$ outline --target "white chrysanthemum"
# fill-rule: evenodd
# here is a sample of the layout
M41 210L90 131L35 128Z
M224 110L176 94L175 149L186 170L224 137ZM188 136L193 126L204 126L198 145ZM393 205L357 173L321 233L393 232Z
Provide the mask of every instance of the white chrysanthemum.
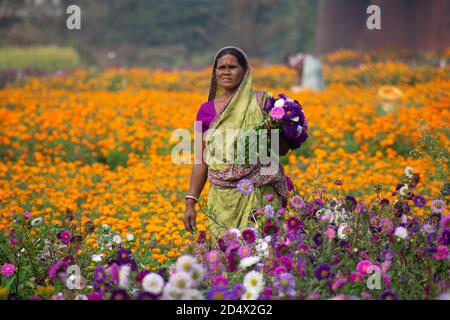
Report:
M103 258L104 254L95 254L93 255L92 256L92 261L97 262L101 262L102 260L102 256Z
M181 300L204 300L204 297L199 290L195 289L190 289L186 291L182 294Z
M285 103L285 100L281 98L281 99L276 100L274 106L275 107L284 107Z
M235 228L231 229L230 228L229 232L235 233L238 239L239 238L241 237L241 233L239 229Z
M121 287L123 289L128 289L129 285L129 276L131 271L131 267L128 265L122 265L119 270L119 287Z
M408 187L405 183L405 185L401 187L399 191L400 195L405 196L407 191L408 191Z
M264 285L264 281L262 273L255 271L251 271L245 275L244 279L243 284L247 291L252 291L257 293L258 295L263 289Z
M171 285L173 287L180 290L186 290L190 288L192 283L191 275L185 272L176 272L170 276L169 282Z
M255 248L258 253L263 256L266 257L269 255L268 244L268 243L261 239L258 239Z
M242 301L243 300L257 300L259 296L259 293L254 291L248 290L241 296Z
M241 260L240 259L239 267L242 269L244 269L252 266L256 264L260 261L260 257L254 256L250 256L252 257L246 257Z
M409 166L408 165L405 169L404 174L405 172L405 174L408 178L412 178L413 176L413 168Z
M112 240L113 242L119 245L122 243L122 239L119 235L115 235Z
M159 274L155 273L150 273L145 276L142 281L142 286L144 290L144 291L157 295L161 293L164 287L164 280Z
M203 279L204 275L204 270L202 266L200 265L196 265L195 264L194 269L191 275L192 282L192 286L194 287L198 286Z
M127 236L126 237L127 241L133 241L134 239L134 234L129 233L125 235Z
M161 299L164 300L174 300L181 299L183 295L185 292L174 287L169 283L164 287L163 292Z
M299 116L297 116L293 118L292 117L291 121L296 122L300 121L299 120Z
M402 239L406 239L408 236L408 232L406 228L401 226L397 227L394 233L394 235Z
M41 224L42 224L43 220L41 217L37 217L39 218L36 218L31 221L31 225L33 226L37 226Z
M189 255L185 255L178 258L175 267L177 272L184 272L190 274L194 271L194 269L197 264L197 260L193 257Z
M342 240L347 239L348 235L350 234L352 230L350 226L349 226L345 223L344 223L339 226L337 234L338 234L338 238Z

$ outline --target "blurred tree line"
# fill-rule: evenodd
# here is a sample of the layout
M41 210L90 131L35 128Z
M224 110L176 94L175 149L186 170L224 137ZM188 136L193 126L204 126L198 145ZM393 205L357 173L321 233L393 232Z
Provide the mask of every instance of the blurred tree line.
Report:
M241 47L251 56L270 62L281 62L286 54L297 51L314 51L317 4L316 0L123 0L0 0L0 46L17 45L22 46L54 44L74 46L88 62L107 64L109 60L121 65L158 65L167 66L200 65L209 64L215 51L224 45L236 45ZM81 7L82 31L69 31L66 27L66 7L75 3Z

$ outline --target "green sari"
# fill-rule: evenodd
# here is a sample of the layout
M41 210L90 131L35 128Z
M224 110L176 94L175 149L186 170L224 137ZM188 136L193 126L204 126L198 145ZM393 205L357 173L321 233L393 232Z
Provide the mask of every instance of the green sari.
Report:
M212 122L204 137L205 143L205 160L208 166L208 180L211 184L208 196L207 204L209 211L209 216L210 231L219 238L228 229L237 228L241 230L253 224L252 214L258 209L270 204L276 210L287 204L287 186L282 168L277 160L276 165L276 172L268 175L262 174L261 168L265 167L260 163L252 164L234 164L224 159L232 159L240 130L251 129L263 122L262 106L271 93L252 90L252 79L249 66L238 88ZM237 189L237 185L241 179L249 179L255 188L250 195L244 194ZM214 69L211 84L209 100L213 100L218 89L216 82ZM217 143L217 136L226 136L225 142ZM267 194L272 194L273 200L269 202L266 198ZM233 130L231 135L228 129L240 129Z

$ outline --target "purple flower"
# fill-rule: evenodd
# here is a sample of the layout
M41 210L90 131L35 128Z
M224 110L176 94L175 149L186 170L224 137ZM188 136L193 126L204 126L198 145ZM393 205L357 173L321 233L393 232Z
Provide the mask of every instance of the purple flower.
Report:
M422 232L424 233L431 234L435 233L435 229L433 225L429 223L425 223L422 227Z
M293 275L289 273L284 273L280 275L279 275L275 281L274 285L278 291L280 296L291 296L291 297L295 296L296 292L295 291L296 286L295 279Z
M274 106L274 104L276 100L274 97L270 97L266 99L264 108L265 110L265 111L269 112Z
M14 265L13 264L5 263L1 268L1 274L6 277L9 277L13 275L16 269Z
M243 179L239 181L237 185L237 190L242 193L246 195L249 195L253 193L254 187L252 183L249 179Z
M265 287L263 290L263 291L260 297L260 300L271 300L273 295L273 289L269 287Z
M127 249L121 248L118 252L117 259L120 264L125 264L130 261L131 255L131 251Z
M440 220L440 226L441 230L450 230L450 215L444 215Z
M58 275L58 273L62 272L66 272L67 266L63 261L58 261L53 265L49 267L48 271L48 275L50 279L56 279Z
M158 296L155 295L149 292L142 292L142 294L141 292L137 298L137 300L157 300Z
M270 117L275 120L277 121L282 119L285 114L285 112L283 108L281 107L275 107L270 110Z
M238 253L241 259L242 258L248 257L252 255L252 251L251 251L250 247L246 246L243 246L238 249Z
M278 244L277 244L275 248L275 255L278 259L279 258L285 255L289 254L289 248L286 244L282 243Z
M240 260L240 259L237 253L236 254L236 250L231 250L233 251L230 251L227 257L228 261L228 271L231 272L236 272L238 268Z
M88 294L87 295L88 300L93 300L91 301L98 300L103 300L103 295L99 294L101 293L95 292L94 293Z
M397 294L393 291L388 289L383 292L380 297L381 300L396 300L398 299Z
M345 203L347 207L350 211L353 211L357 204L357 203L356 199L352 196L351 195L347 195L345 198Z
M422 195L416 194L413 198L413 200L414 204L418 207L422 207L426 204L426 200L425 199Z
M274 208L270 205L266 205L264 208L264 212L267 218L274 218L274 213L275 215Z
M449 255L449 251L447 246L445 246L441 245L437 247L437 249L436 253L433 254L433 258L437 260L445 260L447 259Z
M215 277L214 277L213 281L213 285L216 286L221 286L226 287L228 283L228 279L225 276L219 275Z
M57 235L57 237L63 241L66 245L69 243L72 238L71 233L65 230L60 232Z
M268 222L264 225L263 230L264 234L267 235L273 235L277 234L279 230L278 226L272 223Z
M295 105L295 103L288 101L287 101L284 107L285 113L284 117L282 118L285 120L289 120L294 121L299 123L303 123L304 121L304 116L299 107Z
M327 279L331 277L331 269L330 265L325 263L326 264L321 264L315 271L315 275L318 280L320 281L324 279Z
M119 265L116 263L112 263L107 270L110 275L112 282L116 285L118 284L119 280Z
M216 250L211 250L206 254L206 258L209 263L213 264L218 262L220 256L218 251Z
M433 200L431 204L431 208L434 214L435 213L441 213L445 211L446 206L444 201L442 200Z
M232 287L232 288L229 293L230 293L230 300L237 300L241 298L241 297L245 292L245 288L242 284L238 283Z
M103 283L106 279L106 274L104 269L102 265L100 265L96 267L94 271L94 278L95 282L99 283Z
M108 290L110 287L109 283L105 282L100 282L102 283L96 282L94 282L93 287L95 292L96 292L103 296Z
M282 130L282 132L286 139L291 141L300 136L301 133L298 128L299 124L289 121L287 121L283 123L281 128Z
M110 300L131 300L131 299L126 290L121 289L117 289L112 292L112 294Z
M207 300L227 300L229 299L229 295L227 289L223 286L215 286L207 292L206 297Z
M291 270L292 268L292 260L289 256L285 255L285 256L280 257L280 262L285 266L287 270Z
M393 222L389 219L387 218L383 218L379 221L379 225L377 226L381 227L381 232L384 234L389 234L393 230L394 226Z
M292 196L291 204L294 208L299 209L303 208L305 204L304 200L299 196L297 195L293 197Z
M391 261L393 260L395 256L394 252L390 248L386 248L382 253L382 259L385 261Z
M297 217L293 216L292 216L288 218L287 222L287 226L288 232L294 232L298 231L301 227L302 226L302 222Z
M256 238L256 234L254 230L250 228L246 228L246 229L242 231L241 235L243 239L245 242L250 244L254 243L254 242Z
M230 245L238 242L237 234L235 232L231 231L227 231L223 236L222 238L226 247L230 247Z

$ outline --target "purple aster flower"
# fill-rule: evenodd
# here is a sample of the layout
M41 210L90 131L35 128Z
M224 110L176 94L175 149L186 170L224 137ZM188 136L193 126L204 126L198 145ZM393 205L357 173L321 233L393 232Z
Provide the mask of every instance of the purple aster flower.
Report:
M287 121L283 123L281 127L282 133L287 140L293 140L298 137L301 133L298 129L299 124L289 121Z
M305 204L304 200L299 196L297 195L293 197L292 196L291 204L294 208L299 209L303 208Z
M385 261L390 260L388 261L392 261L393 260L395 256L394 252L390 248L386 248L382 253L382 259Z
M275 235L277 234L279 230L278 226L272 223L268 222L264 225L263 230L264 234L267 235Z
M226 247L228 248L231 244L238 242L238 238L236 233L232 231L227 231L223 236L222 238Z
M436 251L433 255L433 258L437 260L447 260L449 255L449 251L447 246L439 245L441 246L438 246Z
M149 292L142 292L142 294L141 292L137 298L137 300L157 300L158 298L159 297Z
M267 218L274 218L274 213L275 215L274 208L270 205L266 205L264 208L264 212Z
M437 239L438 243L444 245L449 245L450 243L450 230L446 229L448 230L443 230L441 234Z
M317 246L321 246L323 242L323 238L322 234L318 233L313 237L313 240L316 245Z
M131 251L127 249L121 248L118 252L117 259L120 264L125 264L130 261L131 255Z
M393 230L394 226L393 222L390 219L386 218L382 218L379 222L379 227L381 228L381 232L384 234L389 234Z
M330 265L325 263L326 264L321 264L315 271L315 275L316 277L319 281L325 279L327 279L331 277L331 267Z
M105 282L106 278L106 274L104 269L102 265L100 265L96 267L94 271L94 278L95 282L100 283L101 283Z
M295 292L296 286L295 279L293 275L289 273L284 273L280 275L279 275L275 281L274 287L277 289L281 297L282 296L291 296L291 297L295 296L296 292L296 290Z
M396 300L398 299L397 294L393 291L388 289L383 292L380 297L381 300Z
M242 258L248 257L252 255L252 251L251 251L250 247L246 246L243 246L238 249L238 253L241 259Z
M425 223L422 227L421 229L423 233L430 234L431 234L435 233L435 229L433 225L429 223Z
M252 183L249 179L243 179L239 181L237 185L237 190L242 193L246 195L249 195L253 193L254 187Z
M206 297L207 300L228 300L229 298L228 290L225 287L221 286L215 286L207 292Z
M49 267L48 271L48 275L50 279L56 279L58 275L58 273L65 272L66 272L67 266L63 261L58 261L53 265Z
M107 270L113 283L116 285L118 284L119 280L119 265L116 263L112 263L108 268Z
M97 292L92 292L94 293L88 294L87 295L88 300L94 300L92 301L99 300L103 300L103 295L101 295L101 294Z
M302 222L297 217L293 216L292 216L288 218L287 222L287 226L288 232L295 232L299 230L302 226Z
M126 290L121 289L117 289L112 292L110 300L131 300L131 299Z
M280 257L280 262L285 266L287 270L291 270L292 268L292 260L289 256L285 255L285 256Z
M441 213L445 211L446 206L444 201L442 200L433 200L431 203L431 209L433 213Z
M254 243L254 242L256 238L256 233L253 229L249 228L244 229L241 234L242 237L245 242L250 244Z
M416 194L413 198L414 205L416 205L418 207L422 207L426 204L426 200L422 195Z
M226 287L228 283L228 281L227 277L220 275L216 276L215 276L213 280L213 285L216 286L221 286Z
M274 107L274 104L276 100L274 97L268 97L265 102L264 110L268 112Z
M285 114L283 117L284 120L291 120L299 123L305 121L303 120L305 119L300 119L301 117L304 118L303 114L300 110L300 108L293 103L288 101L284 106ZM304 121L300 121L301 120L302 120Z
M235 284L231 289L229 293L230 293L230 300L239 300L245 292L245 288L242 284L238 283L239 284Z
M351 195L347 195L345 198L345 203L347 207L350 211L353 211L357 204L357 203L356 199L352 196Z
M213 264L218 262L219 260L220 255L218 251L216 250L211 250L206 254L206 258L209 263Z
M275 245L275 255L278 259L279 258L282 256L289 254L289 248L286 244L282 243Z
M450 215L443 215L440 220L440 226L441 230L450 230Z
M299 254L306 255L308 254L310 249L308 245L302 243L298 245L298 249L297 249L299 253Z
M260 297L259 300L271 300L273 296L273 289L270 287L265 287L262 292Z
M100 282L102 283L96 282L94 282L93 287L95 292L99 293L100 295L104 296L107 291L108 291L110 287L109 283L105 282Z
M66 246L69 243L72 238L71 233L65 230L58 233L57 232L57 237L63 241Z

